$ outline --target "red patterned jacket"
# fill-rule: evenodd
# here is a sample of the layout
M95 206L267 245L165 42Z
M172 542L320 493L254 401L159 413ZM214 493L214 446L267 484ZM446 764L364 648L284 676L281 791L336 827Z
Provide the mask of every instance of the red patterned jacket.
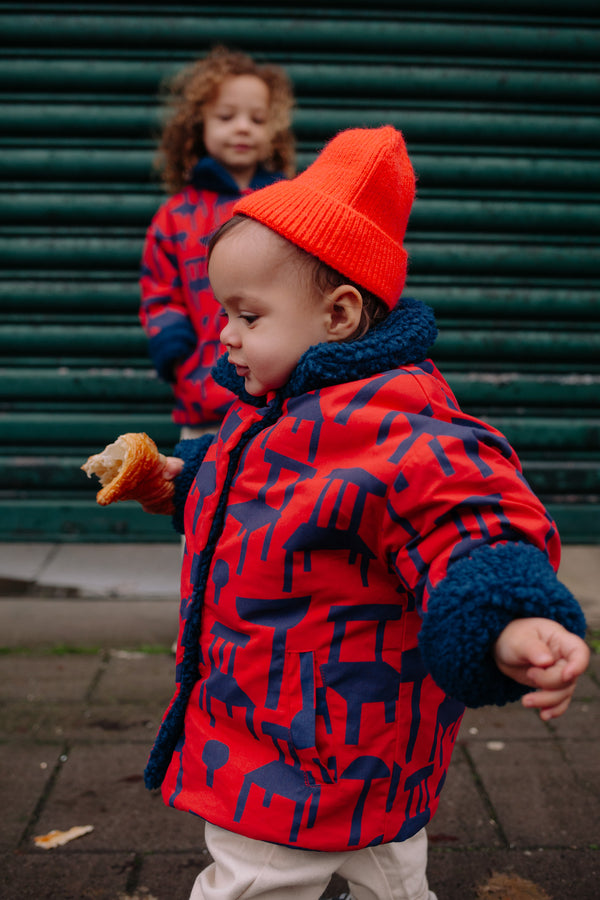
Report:
M214 298L207 276L206 249L211 236L230 216L233 205L241 196L279 180L284 176L259 169L248 190L240 192L238 186L222 166L210 157L205 157L195 166L191 185L164 203L154 217L147 233L142 257L140 283L141 296L140 321L149 339L149 353L159 376L172 384L175 400L173 420L182 425L200 425L221 421L234 397L231 393L214 381L211 371L222 351L218 336L223 325L219 320L220 307Z
M193 471L205 452L185 504L186 555L183 563L180 644L177 660L177 689L146 768L146 784L161 788L166 803L250 837L303 848L337 851L408 838L427 823L437 808L464 706L515 699L524 689L498 672L488 649L507 622L517 616L548 616L581 633L585 626L578 605L556 578L560 544L554 524L524 481L516 455L500 432L463 413L434 364L423 359L436 334L431 314L423 305L408 300L357 344L321 344L308 350L284 389L258 401L247 396L226 358L218 365L224 379L244 398L232 407L214 442L183 442L178 449ZM187 493L185 477L177 490Z

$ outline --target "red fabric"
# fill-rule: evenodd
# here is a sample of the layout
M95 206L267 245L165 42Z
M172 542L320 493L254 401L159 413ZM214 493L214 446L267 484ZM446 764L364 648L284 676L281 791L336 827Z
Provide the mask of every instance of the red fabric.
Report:
M173 387L176 404L172 417L177 424L198 425L221 421L233 398L230 392L215 383L210 372L223 350L219 340L221 327L220 308L214 297L208 281L206 255L208 239L217 228L230 217L232 208L238 197L224 197L214 192L190 186L167 201L156 214L147 233L142 260L140 321L149 339L164 337L163 353L168 354L168 333L187 328L190 334L196 336L196 346L178 368Z
M162 786L164 801L228 829L256 838L310 849L339 850L410 837L432 818L447 771L463 708L441 691L423 667L416 640L430 591L443 579L449 563L477 546L524 534L558 565L559 542L544 509L521 478L519 461L502 434L459 411L449 388L429 362L287 399L279 420L249 440L230 486L225 517L202 594L199 678L187 706L184 730ZM187 547L182 574L182 630L199 584L211 524L228 475L230 452L264 412L238 402L231 410L201 466L185 507ZM465 478L473 489L464 504Z

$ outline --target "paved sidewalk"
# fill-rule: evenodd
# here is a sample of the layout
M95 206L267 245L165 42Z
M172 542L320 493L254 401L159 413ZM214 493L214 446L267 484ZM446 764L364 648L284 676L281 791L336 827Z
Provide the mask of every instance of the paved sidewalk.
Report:
M179 545L0 545L0 645L7 649L0 659L0 897L9 900L186 900L197 872L208 863L200 819L164 807L160 796L143 788L142 770L173 683L173 657L167 652L174 633L179 562ZM600 656L595 654L567 715L548 726L518 704L467 712L438 813L430 826L430 881L440 900L598 900L600 886ZM591 626L600 630L600 548L567 548L562 576L583 603ZM34 836L89 824L93 831L53 851L35 847ZM345 886L335 880L325 895L331 897ZM503 878L509 887L494 889L494 872Z

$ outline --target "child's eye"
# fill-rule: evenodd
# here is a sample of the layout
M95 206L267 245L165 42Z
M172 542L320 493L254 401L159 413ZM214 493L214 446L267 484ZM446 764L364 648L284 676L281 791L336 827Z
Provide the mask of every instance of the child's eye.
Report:
M243 320L249 325L253 324L258 319L258 315L246 314L240 314L239 318Z

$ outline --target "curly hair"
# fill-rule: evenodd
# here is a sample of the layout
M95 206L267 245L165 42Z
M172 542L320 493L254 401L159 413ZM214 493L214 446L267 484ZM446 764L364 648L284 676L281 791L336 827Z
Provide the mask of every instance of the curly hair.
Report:
M249 55L218 45L207 56L186 67L162 85L161 93L164 97L169 114L161 136L155 166L161 171L163 184L169 193L176 193L188 184L194 164L206 154L203 136L203 107L215 100L222 84L227 78L244 75L253 75L261 79L268 87L270 100L271 156L262 164L270 171L281 171L288 177L295 175L295 145L290 123L294 99L292 87L287 75L279 66L258 64Z

